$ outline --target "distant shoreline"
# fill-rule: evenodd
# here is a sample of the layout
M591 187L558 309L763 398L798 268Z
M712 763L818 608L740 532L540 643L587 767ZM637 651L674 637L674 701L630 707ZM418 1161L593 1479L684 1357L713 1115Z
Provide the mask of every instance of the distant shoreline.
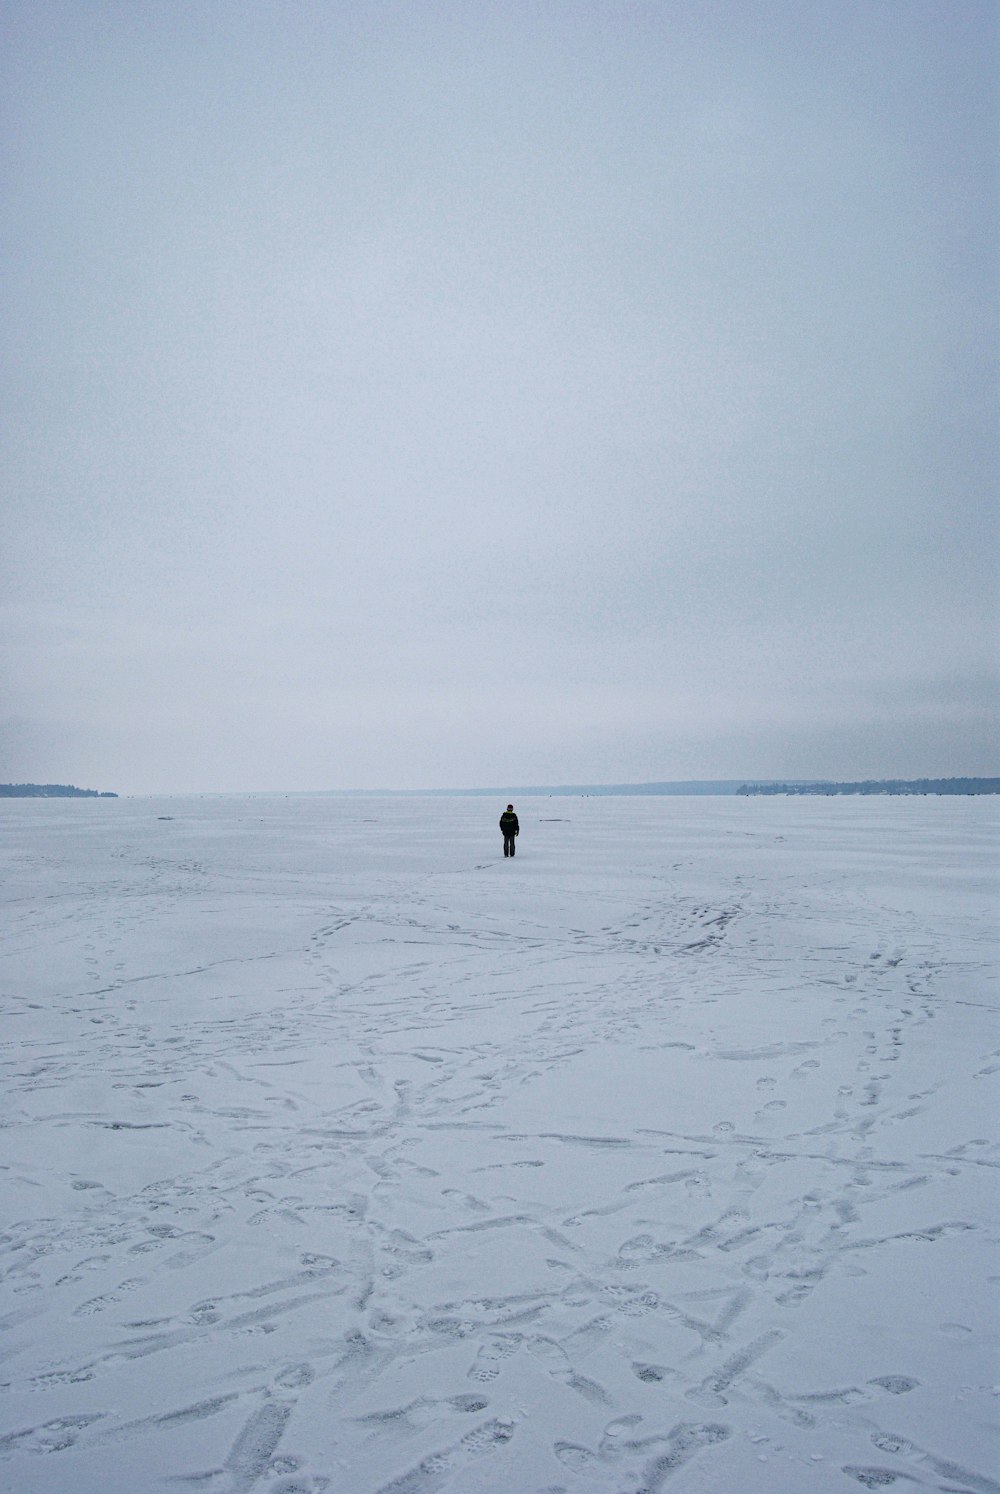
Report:
M976 795L1000 793L1000 778L951 778L946 779L890 780L874 780L849 782L775 783L746 784L739 792L745 795L880 795Z
M116 793L79 788L73 785L24 783L22 784L0 784L0 798L119 798Z
M315 797L368 798L391 797L477 797L509 800L534 797L782 796L876 796L976 796L1000 794L1000 777L967 777L936 779L840 781L820 780L698 780L619 784L521 786L512 788L360 789L191 791L187 793L172 791L127 796L142 798L213 797ZM20 784L0 784L0 798L119 799L118 793L79 788L73 785L24 783Z
M299 791L310 796L365 797L487 797L502 798L556 796L733 796L825 794L948 795L991 794L1000 793L1000 777L962 778L841 782L821 780L703 780L656 782L636 784L558 785L505 788L422 789L418 790L382 789L319 790Z

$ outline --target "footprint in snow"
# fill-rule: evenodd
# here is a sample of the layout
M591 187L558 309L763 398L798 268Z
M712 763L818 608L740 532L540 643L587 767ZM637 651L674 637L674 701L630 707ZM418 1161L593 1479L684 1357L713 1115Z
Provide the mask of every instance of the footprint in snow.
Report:
M638 1414L628 1414L612 1420L605 1426L599 1446L599 1452L602 1457L609 1460L619 1457L625 1449L630 1438L635 1429L642 1421L642 1416Z
M586 1472L596 1461L596 1456L591 1450L584 1446L566 1441L556 1441L553 1450L557 1459L566 1467L574 1472Z
M496 1338L483 1345L479 1350L476 1361L468 1372L468 1377L481 1383L489 1383L496 1379L500 1373L502 1361L517 1352L522 1342L522 1336L517 1334Z

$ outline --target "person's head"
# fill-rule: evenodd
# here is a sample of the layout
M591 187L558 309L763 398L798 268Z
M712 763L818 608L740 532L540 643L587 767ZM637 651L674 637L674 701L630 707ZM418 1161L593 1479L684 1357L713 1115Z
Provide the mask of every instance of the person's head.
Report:
M512 803L507 805L507 810L509 811L513 811L513 807Z

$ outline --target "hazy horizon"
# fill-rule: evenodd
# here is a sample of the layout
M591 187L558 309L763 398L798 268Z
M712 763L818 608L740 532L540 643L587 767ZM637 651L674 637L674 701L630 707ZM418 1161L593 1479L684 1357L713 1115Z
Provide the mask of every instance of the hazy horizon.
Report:
M69 797L134 799L240 797L250 798L331 797L353 798L404 797L467 797L523 800L542 797L733 797L744 791L796 789L866 790L869 784L886 785L877 792L915 796L919 793L941 796L1000 792L995 789L945 789L934 785L1000 783L1000 773L988 775L867 780L838 780L790 777L765 779L685 780L627 783L549 784L493 786L463 786L400 788L391 786L305 789L272 787L243 790L130 791L125 793L83 784L40 784L26 779L16 786L74 791ZM60 793L5 797L63 797Z
M0 0L4 159L3 572L0 779L84 782L125 793L303 790L394 785L983 776L994 768L998 721L996 432L998 8L985 0L842 0L658 0L318 3Z

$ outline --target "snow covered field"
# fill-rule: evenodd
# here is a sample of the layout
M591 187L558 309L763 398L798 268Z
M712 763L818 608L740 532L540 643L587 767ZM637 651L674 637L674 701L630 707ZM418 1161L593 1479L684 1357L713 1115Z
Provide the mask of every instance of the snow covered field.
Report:
M493 800L272 798L3 802L3 1086L0 1488L22 1494L139 1494L170 1489L225 1494L657 1494L808 1494L873 1488L997 1492L996 1168L998 802L994 799L522 799L518 857L504 862Z

